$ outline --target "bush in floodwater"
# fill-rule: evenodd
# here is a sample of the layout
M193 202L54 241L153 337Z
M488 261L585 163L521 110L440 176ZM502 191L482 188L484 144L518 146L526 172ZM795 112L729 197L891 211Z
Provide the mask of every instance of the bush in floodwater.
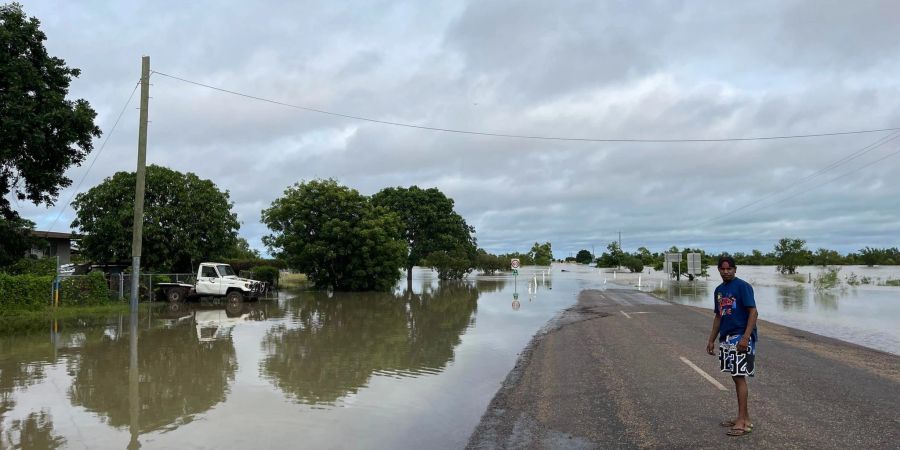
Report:
M838 275L840 268L831 266L826 268L823 272L818 275L814 281L814 285L817 290L825 290L837 287L840 283Z
M862 282L858 276L855 273L851 272L846 278L845 280L846 284L850 285L851 286L857 286L861 284Z
M900 279L889 279L884 282L885 287L886 286L891 286L900 287Z

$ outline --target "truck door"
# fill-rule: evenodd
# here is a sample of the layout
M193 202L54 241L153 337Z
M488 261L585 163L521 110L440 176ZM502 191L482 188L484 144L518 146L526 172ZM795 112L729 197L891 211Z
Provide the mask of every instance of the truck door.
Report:
M221 280L214 266L202 266L196 284L196 291L202 295L221 295Z

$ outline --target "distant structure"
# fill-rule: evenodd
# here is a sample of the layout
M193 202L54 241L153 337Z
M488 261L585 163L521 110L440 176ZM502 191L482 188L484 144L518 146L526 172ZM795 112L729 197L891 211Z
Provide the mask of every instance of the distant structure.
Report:
M31 236L45 241L48 245L36 245L29 251L28 256L32 256L40 258L45 257L59 257L59 264L67 264L71 262L72 246L72 242L81 238L81 236L76 234L35 230L31 232Z

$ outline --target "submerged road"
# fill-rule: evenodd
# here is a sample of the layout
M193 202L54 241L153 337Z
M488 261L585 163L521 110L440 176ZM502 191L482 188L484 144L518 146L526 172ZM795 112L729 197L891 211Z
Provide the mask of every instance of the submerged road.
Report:
M532 340L490 404L467 445L474 449L550 448L569 449L612 448L748 448L900 449L900 357L760 320L756 377L750 380L750 414L755 427L749 436L728 437L718 423L736 416L736 401L732 379L718 371L718 359L704 352L713 317L712 310L667 303L648 294L630 290L582 290L576 305L566 310Z

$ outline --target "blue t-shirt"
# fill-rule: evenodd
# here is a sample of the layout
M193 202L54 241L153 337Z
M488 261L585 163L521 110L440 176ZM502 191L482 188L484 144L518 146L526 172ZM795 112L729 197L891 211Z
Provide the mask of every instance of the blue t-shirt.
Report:
M749 315L747 308L756 308L752 285L736 277L730 281L721 283L714 291L714 308L717 315L721 318L720 322L719 337L721 341L728 335L743 335L747 326ZM752 340L757 341L757 330L755 326L751 334Z

